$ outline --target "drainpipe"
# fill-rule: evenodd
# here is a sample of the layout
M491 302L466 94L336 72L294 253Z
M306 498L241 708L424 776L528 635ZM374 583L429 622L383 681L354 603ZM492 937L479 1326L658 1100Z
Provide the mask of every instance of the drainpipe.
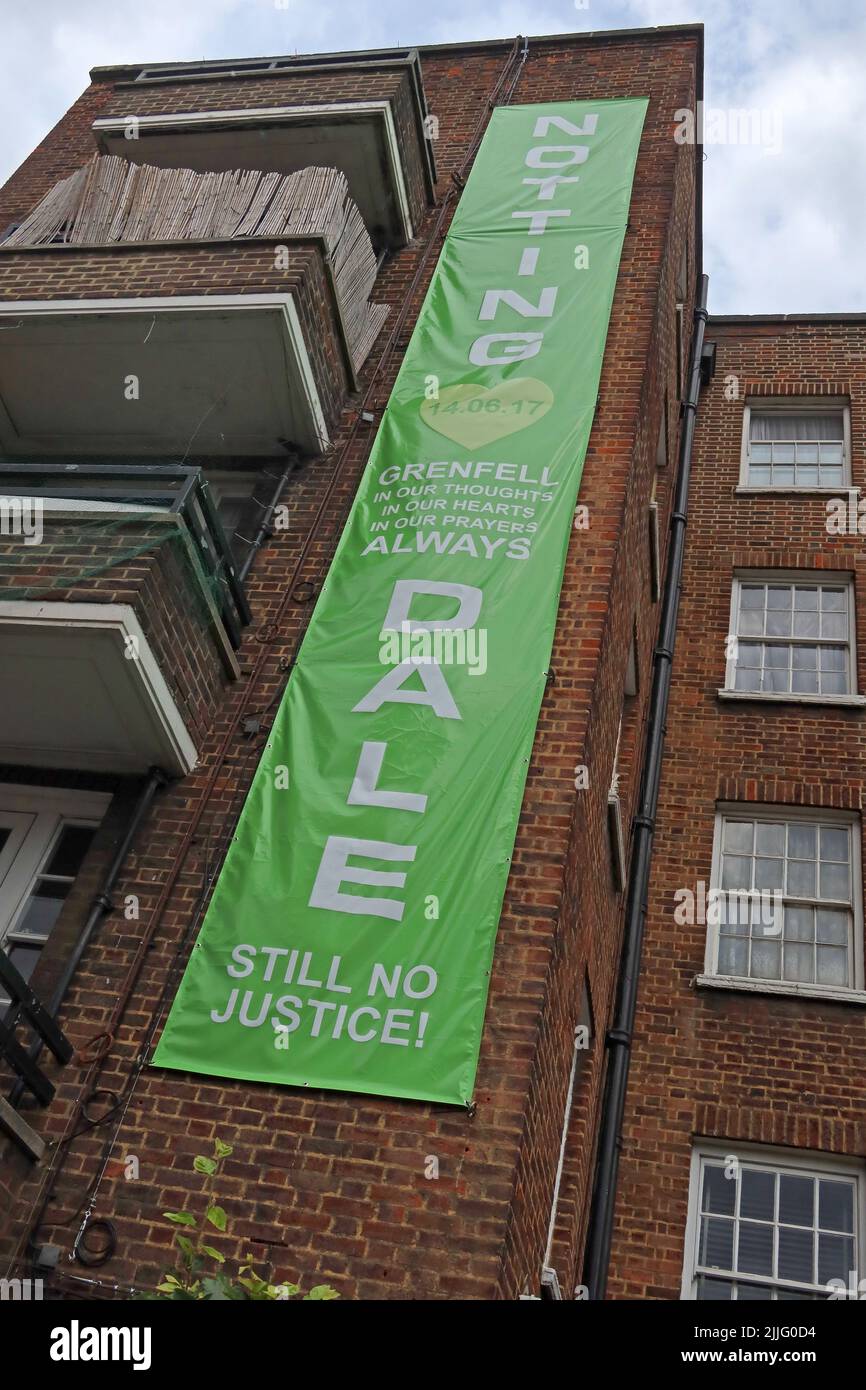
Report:
M160 768L153 767L142 786L136 803L119 844L104 877L101 888L93 900L88 916L66 961L61 975L46 1005L47 1012L55 1018L64 1000L77 969L95 930L103 918L113 907L111 895L134 840L156 794L169 781L167 776ZM24 1089L24 1082L19 1077L9 1095L9 1103L16 1107ZM40 1055L43 1045L42 1038L36 1038L28 1050L28 1056L33 1060Z
M272 518L290 476L299 465L298 457L293 454L276 480L269 504L265 506L257 532L238 571L238 578L241 583L245 582L257 553L265 539L270 535Z
M653 682L648 713L649 729L643 765L640 804L633 821L633 845L628 884L624 931L614 1021L605 1041L610 1053L599 1134L597 1167L590 1211L584 1281L592 1301L605 1297L615 1205L617 1175L641 961L652 845L656 818L682 574L692 450L701 377L701 365L707 317L707 276L701 277L690 359L688 389L684 403L678 474L671 521L659 636L653 659Z

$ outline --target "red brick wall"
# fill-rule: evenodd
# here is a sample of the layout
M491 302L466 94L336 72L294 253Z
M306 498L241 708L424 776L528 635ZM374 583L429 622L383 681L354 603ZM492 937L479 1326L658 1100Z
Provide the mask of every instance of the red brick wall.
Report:
M665 391L675 458L674 286L683 246L689 240L694 293L694 152L673 142L673 112L694 99L699 36L689 34L534 44L512 99L518 102L649 95L650 103L580 501L590 509L590 529L572 534L548 689L541 714L498 939L473 1113L376 1098L310 1093L145 1071L136 1088L114 1153L139 1156L142 1180L101 1184L96 1211L116 1222L120 1248L103 1276L112 1282L149 1281L169 1253L161 1211L177 1206L198 1181L188 1173L192 1157L217 1134L235 1143L223 1186L236 1248L271 1259L278 1274L333 1281L346 1294L363 1297L507 1297L538 1291L582 981L589 980L598 1039L584 1072L569 1136L555 1258L567 1293L577 1277L607 1022L618 955L623 899L612 885L605 820L630 637L637 621L641 690L626 713L621 760L626 823L633 803L658 608L650 601L647 513ZM291 487L292 526L262 550L250 579L254 618L244 649L246 672L264 643L267 655L248 707L266 721L261 736L245 741L236 725L245 683L229 693L214 722L205 768L163 794L122 890L141 892L143 926L167 877L223 738L229 753L207 800L141 980L98 1081L101 1087L121 1088L187 931L208 873L238 812L291 658L330 559L374 434L363 426L346 453L311 463ZM443 192L462 158L508 52L503 48L425 52L422 62L430 109L441 121L437 152ZM64 1016L77 1042L101 1025L78 1020L105 950L123 950L128 925L109 921L80 973ZM396 307L408 294L424 243L425 232L388 264L376 289ZM88 1182L105 1134L97 1130L71 1145L63 1190ZM374 397L384 405L434 260L412 292L411 314ZM69 1066L59 1109L78 1093L81 1073ZM659 477L664 536L672 466ZM576 766L589 767L589 789L575 791ZM439 1181L424 1178L425 1159L439 1158ZM57 1133L54 1108L44 1124Z
M860 810L866 739L862 710L789 703L721 702L732 577L735 568L837 570L854 576L858 654L858 690L866 692L866 571L863 537L827 535L825 497L738 494L744 399L755 394L849 396L851 405L853 482L863 488L866 450L866 324L731 323L710 321L706 334L718 344L716 376L699 405L684 578L652 880L617 1212L611 1293L618 1298L680 1298L691 1147L695 1135L853 1155L866 1151L866 1048L862 1006L790 997L694 989L693 978L703 972L706 926L674 923L674 891L709 881L716 802L733 801Z

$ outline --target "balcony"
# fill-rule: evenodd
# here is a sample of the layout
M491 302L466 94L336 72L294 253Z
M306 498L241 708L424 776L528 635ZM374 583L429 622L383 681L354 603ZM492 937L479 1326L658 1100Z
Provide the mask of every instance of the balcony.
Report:
M0 763L140 774L154 765L179 776L191 770L225 685L239 674L234 649L251 614L202 468L170 465L31 464L18 461L0 464L0 684L4 717L0 731Z
M93 122L93 134L98 150L133 162L205 172L251 169L288 174L313 164L342 170L377 251L406 244L413 236L432 197L436 177L419 58L416 50L389 50L378 53L255 60L95 70L94 78L119 77L108 113Z
M289 443L304 453L317 454L327 445L336 395L329 402L319 383L308 346L313 325L303 323L293 294L145 295L127 298L19 299L0 304L0 451L9 454L181 454L192 439L198 454L274 456ZM77 251L75 267L69 267L70 256L52 248L34 264L34 285L50 289L55 274L78 273L82 290L96 281L103 264ZM142 253L127 250L128 283L134 292ZM10 260L0 259L0 276Z

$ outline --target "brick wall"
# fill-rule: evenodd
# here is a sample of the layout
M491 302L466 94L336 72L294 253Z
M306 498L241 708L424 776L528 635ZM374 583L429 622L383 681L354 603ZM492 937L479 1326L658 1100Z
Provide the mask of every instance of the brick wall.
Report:
M722 702L715 692L724 686L732 576L735 569L838 571L854 577L859 691L866 692L866 569L863 537L827 535L825 496L738 494L744 401L751 396L846 396L850 399L853 483L866 485L866 323L710 322L706 335L719 346L715 379L701 400L695 446L683 591L675 662L617 1212L611 1293L618 1298L680 1298L691 1146L697 1136L753 1143L772 1144L846 1155L865 1154L866 1052L862 1005L695 988L694 977L703 972L706 926L676 924L674 892L710 880L716 802L861 809L866 737L862 710L796 703Z
M624 712L621 758L626 825L634 801L658 608L650 599L647 514L662 412L667 397L671 462L676 450L675 283L684 244L691 243L690 300L694 294L694 152L673 142L674 111L693 102L700 49L698 30L627 38L534 42L512 99L517 102L648 95L650 102L580 501L590 508L590 529L572 534L548 688L543 704L496 949L473 1113L377 1098L305 1092L154 1072L140 1076L113 1153L139 1156L141 1181L106 1180L100 1186L95 1214L110 1217L118 1230L118 1253L103 1272L108 1282L147 1282L168 1258L170 1237L159 1214L182 1203L196 1181L189 1172L192 1157L218 1133L236 1145L222 1185L232 1222L233 1247L272 1261L276 1273L333 1282L347 1295L376 1298L509 1297L538 1291L581 991L587 980L599 1039L610 1014L624 903L611 878L605 815L620 716ZM254 615L241 656L246 678L263 644L267 651L247 707L266 721L261 735L247 741L237 727L246 681L230 691L216 713L202 769L163 793L121 889L142 894L142 931L160 894L178 871L137 988L99 1075L98 1086L120 1091L168 980L176 980L183 939L246 791L293 652L308 619L372 442L372 431L363 427L341 453L352 416L347 412L334 455L308 464L287 493L293 525L261 550L249 582ZM422 64L430 111L439 117L440 193L460 164L511 46L425 51ZM578 1274L604 1053L598 1040L583 1069L569 1134L554 1253L567 1296ZM384 405L436 257L414 283L432 213L414 244L387 263L376 296L397 306L411 293L411 313L374 393L377 408ZM108 921L77 978L63 1019L79 1045L94 1031L81 1017L105 953L133 952L127 925ZM92 1178L105 1129L84 1135L69 1147L61 1207ZM640 691L625 710L623 694L628 645L637 628ZM67 1067L58 1114L80 1093L86 1070ZM664 537L673 463L657 476ZM439 1157L439 1181L423 1176L428 1154ZM575 791L575 769L589 769L589 787ZM53 1110L43 1122L56 1135Z

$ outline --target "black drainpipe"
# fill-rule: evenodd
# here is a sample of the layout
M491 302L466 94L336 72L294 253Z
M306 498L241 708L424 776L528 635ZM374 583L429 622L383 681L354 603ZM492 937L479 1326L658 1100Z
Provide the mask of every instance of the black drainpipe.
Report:
M170 780L160 768L152 768L142 786L137 800L122 837L104 877L101 888L94 899L87 918L65 963L63 971L46 1005L47 1012L55 1019L97 925L113 907L111 895L134 840L156 794ZM9 1095L9 1103L16 1107L24 1089L24 1082L19 1078ZM33 1060L40 1055L43 1044L41 1038L36 1038L30 1047L27 1055Z
M297 456L293 453L280 474L276 478L275 485L269 501L263 508L261 520L255 537L250 543L247 553L238 571L238 577L242 584L246 581L254 559L263 542L270 536L272 518L290 476L300 465Z
M649 729L643 767L640 804L633 821L633 839L616 1005L613 1023L606 1039L609 1057L598 1143L598 1154L590 1213L584 1279L591 1301L605 1297L614 1214L618 1167L642 950L652 846L656 817L681 586L693 438L701 382L702 358L707 316L707 277L702 275L690 359L688 388L684 404L678 473L670 529L659 637L653 659L653 682L648 713Z

